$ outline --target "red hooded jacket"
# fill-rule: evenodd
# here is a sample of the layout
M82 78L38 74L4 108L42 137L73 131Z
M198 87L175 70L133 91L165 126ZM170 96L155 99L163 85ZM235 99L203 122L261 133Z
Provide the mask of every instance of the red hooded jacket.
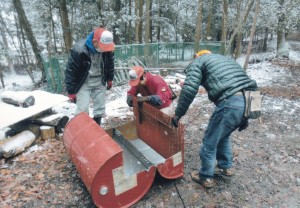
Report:
M128 96L136 96L140 93L143 96L150 96L150 103L159 109L167 107L171 104L173 95L171 90L168 85L160 76L151 74L152 73L148 72L146 74L146 85L142 85L138 84L137 86L131 87L129 91L127 93Z

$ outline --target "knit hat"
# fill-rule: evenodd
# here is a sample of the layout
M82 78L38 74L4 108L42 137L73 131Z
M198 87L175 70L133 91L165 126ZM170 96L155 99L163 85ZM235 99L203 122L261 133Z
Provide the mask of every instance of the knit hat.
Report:
M197 52L194 56L194 58L196 58L205 54L211 54L211 51L207 50L201 50Z
M144 73L144 71L143 67L139 66L134 66L129 72L130 82L129 80L129 85L131 86L135 86L139 84L140 78Z
M115 48L115 44L113 42L113 34L109 31L103 28L96 28L94 32L93 40L97 40L98 45L100 49L104 52L106 52L113 51Z

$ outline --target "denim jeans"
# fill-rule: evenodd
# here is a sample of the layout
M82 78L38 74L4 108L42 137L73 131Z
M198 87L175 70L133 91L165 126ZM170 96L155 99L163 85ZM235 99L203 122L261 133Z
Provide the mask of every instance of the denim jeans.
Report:
M232 167L232 149L230 140L230 136L232 132L238 128L242 121L245 107L245 103L243 95L233 95L217 103L214 111L211 117L203 139L202 145L200 149L200 159L202 163L199 174L200 174L201 178L213 178L214 174L215 164L216 159L218 167L223 169L227 169Z

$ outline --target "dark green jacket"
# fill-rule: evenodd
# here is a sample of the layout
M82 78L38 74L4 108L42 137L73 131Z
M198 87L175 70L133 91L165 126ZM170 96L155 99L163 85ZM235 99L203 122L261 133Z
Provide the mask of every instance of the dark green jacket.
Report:
M190 105L194 99L199 90L199 86L202 85L207 91L209 100L215 103L224 99L230 96L243 89L252 90L256 90L257 86L256 81L249 78L247 74L239 64L233 60L227 57L221 55L215 54L206 54L197 58L185 69L186 77L179 98L176 110L174 114L180 118L184 116Z

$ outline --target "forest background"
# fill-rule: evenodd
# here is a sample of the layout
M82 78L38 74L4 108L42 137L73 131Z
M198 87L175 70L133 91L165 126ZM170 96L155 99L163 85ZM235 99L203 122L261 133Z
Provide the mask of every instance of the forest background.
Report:
M244 52L248 55L243 66L246 70L251 52L255 53L267 51L269 39L277 38L277 49L273 52L276 57L288 58L289 54L286 42L287 37L294 40L300 40L300 0L200 0L196 1L186 0L56 0L40 1L36 0L1 0L0 5L0 74L2 87L5 87L4 71L13 74L18 70L27 72L35 84L45 82L45 69L42 61L52 56L66 54L75 42L86 37L95 27L104 26L113 32L115 45L142 44L169 42L193 42L195 51L199 51L199 42L220 41L225 43L222 53L229 55L236 59ZM34 80L33 73L36 69L42 72L41 80Z

